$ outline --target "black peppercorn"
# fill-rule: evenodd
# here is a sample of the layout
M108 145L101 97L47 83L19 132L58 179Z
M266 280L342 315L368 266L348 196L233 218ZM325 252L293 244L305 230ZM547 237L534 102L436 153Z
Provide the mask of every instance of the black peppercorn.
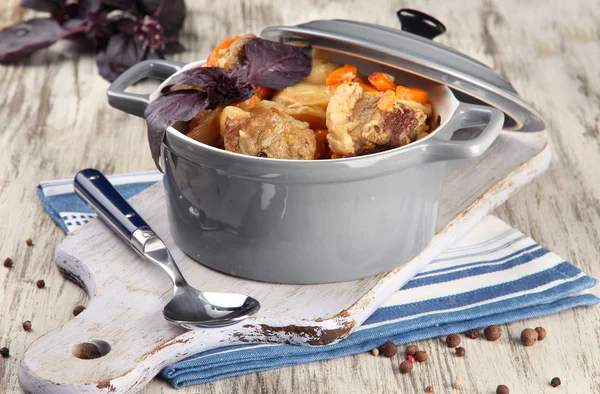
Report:
M465 334L468 338L473 339L477 339L480 335L480 334L479 330L475 329L471 329Z
M488 327L484 329L484 334L487 340L491 341L495 341L501 337L502 333L501 328L497 326L493 325Z
M555 377L550 381L551 386L555 388L561 385L561 381L560 378L556 377Z
M45 287L45 281L43 280L39 280L36 282L36 286L41 289Z
M455 349L457 357L464 357L466 352L464 348L462 347L458 347Z
M408 345L406 349L406 355L412 355L414 356L419 350L417 346L415 345Z
M424 362L428 359L428 355L427 352L423 351L417 351L414 356L417 362Z
M390 358L396 355L397 351L397 347L393 342L389 341L386 341L381 347L381 353L386 357Z
M496 390L496 394L510 394L510 392L509 388L505 385L499 385Z
M538 334L538 341L541 341L545 339L547 335L545 328L541 327L536 327L535 330Z
M268 157L267 153L266 153L262 151L260 151L257 155L257 156L262 158L266 158Z
M522 331L520 339L521 339L521 343L525 346L531 346L537 343L538 337L538 333L534 330L530 328L527 328Z
M4 358L5 358L9 357L9 349L7 347L4 347L0 348L0 355Z
M24 331L29 331L31 329L32 325L30 321L28 320L22 323L22 328L23 326Z
M12 258L8 257L4 260L3 266L7 268L12 268L13 264Z
M446 337L446 343L448 347L452 348L456 348L460 343L460 337L456 334L451 334Z
M406 374L411 372L413 368L413 363L412 363L409 361L403 361L400 365L399 369L402 374Z
M81 305L76 305L78 306L74 307L73 312L72 312L74 316L77 316L86 309L85 307Z

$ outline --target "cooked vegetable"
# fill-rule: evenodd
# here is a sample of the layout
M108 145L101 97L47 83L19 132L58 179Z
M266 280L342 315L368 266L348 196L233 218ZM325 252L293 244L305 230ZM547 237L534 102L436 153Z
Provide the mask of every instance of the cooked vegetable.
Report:
M253 156L267 157L271 158L305 160L314 158L316 149L315 135L307 123L299 121L284 113L274 108L267 110L243 119L238 122L230 122L225 126L224 141L226 150Z
M394 82L394 77L386 73L380 72L373 72L368 78L368 79L372 86L379 91L384 92L388 90L395 90L396 86Z
M207 59L206 65L209 67L215 67L217 61L221 56L222 52L230 47L234 41L235 41L240 37L237 35L226 39L217 46L210 54Z
M317 129L315 130L316 144L316 150L314 159L330 159L332 155L327 138L328 132L327 130Z
M423 89L414 87L396 86L396 95L400 97L401 99L405 100L409 100L424 104L429 104L429 96L427 92Z
M219 130L219 116L223 107L218 107L213 110L205 110L201 111L193 118L191 120L189 124L189 132L185 135L195 140L215 147L221 137Z
M335 70L328 75L326 79L326 86L333 86L341 84L346 82L350 82L357 77L358 72L356 66L347 64Z
M316 85L305 82L301 82L293 86L284 89L278 92L272 99L273 102L280 104L285 107L284 111L295 118L309 123L312 128L326 128L326 110L333 91L329 87L322 85Z
M224 138L226 128L228 124L235 124L243 119L251 116L250 113L240 108L233 106L226 106L220 114L219 123L219 128L220 136Z
M313 53L313 63L311 72L309 76L305 78L305 82L317 85L325 85L327 76L340 67L340 65L327 60L322 57L323 55L319 52L315 50Z
M272 97L275 92L275 90L267 87L257 85L253 85L253 88L256 95L260 100L269 99Z

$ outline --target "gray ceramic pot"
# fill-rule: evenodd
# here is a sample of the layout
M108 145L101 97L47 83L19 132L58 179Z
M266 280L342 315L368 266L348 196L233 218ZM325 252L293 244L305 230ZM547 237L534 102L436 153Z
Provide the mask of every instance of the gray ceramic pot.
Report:
M168 128L162 150L161 162L167 199L171 232L178 246L193 259L216 270L246 278L280 283L309 284L354 280L390 270L409 261L426 247L434 235L444 162L448 160L473 158L483 154L496 138L504 123L504 113L494 108L458 102L446 86L403 74L399 70L344 55L335 55L340 63L352 61L365 75L377 69L391 73L410 86L419 86L428 90L435 116L441 116L441 125L426 138L397 149L361 157L334 160L298 161L252 157L229 152L194 141L172 127ZM167 79L184 65L160 60L149 60L132 67L115 81L108 92L111 106L142 117L145 106L158 95L159 90L149 96L126 93L125 88L145 77ZM449 141L456 130L473 126L486 126L479 135L468 141ZM185 69L201 66L200 62L186 65Z

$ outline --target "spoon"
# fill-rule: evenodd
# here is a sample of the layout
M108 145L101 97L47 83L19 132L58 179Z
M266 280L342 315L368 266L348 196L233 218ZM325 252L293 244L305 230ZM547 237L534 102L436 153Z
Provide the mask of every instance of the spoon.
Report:
M142 218L137 213L101 172L94 169L85 169L76 174L74 181L74 187L76 194L84 200L98 215L106 224L138 252L144 258L158 265L165 270L173 282L174 286L174 296L162 311L165 319L174 324L178 324L186 329L220 327L234 324L257 312L260 308L260 303L252 297L239 294L206 292L197 289L188 284L172 257L165 244Z

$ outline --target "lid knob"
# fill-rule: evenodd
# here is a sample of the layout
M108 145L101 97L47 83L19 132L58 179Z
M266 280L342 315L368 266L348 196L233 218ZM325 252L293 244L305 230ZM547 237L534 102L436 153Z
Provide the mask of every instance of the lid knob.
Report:
M446 32L446 28L443 23L431 16L419 11L411 9L404 9L397 10L397 15L400 21L402 30L408 32L419 35L428 39L432 39Z

